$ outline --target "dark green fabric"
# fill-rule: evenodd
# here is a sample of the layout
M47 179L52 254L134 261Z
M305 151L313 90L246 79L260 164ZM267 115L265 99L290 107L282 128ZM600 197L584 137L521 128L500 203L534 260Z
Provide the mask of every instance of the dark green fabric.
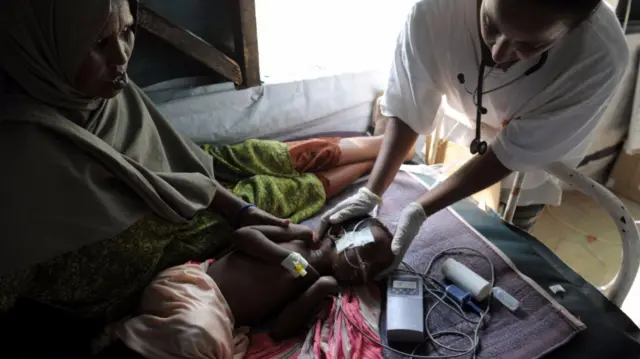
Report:
M134 308L139 293L158 271L191 260L202 260L208 255L216 255L227 247L226 235L230 230L228 225L219 217L207 212L201 212L187 225L176 225L156 217L150 217L138 222L124 232L112 239L83 247L79 250L56 258L38 267L25 296L41 303L60 308L86 318L103 318L107 321L118 318Z
M186 225L176 225L154 216L141 220L114 238L89 245L12 276L0 277L0 310L10 308L18 296L58 309L81 318L106 322L119 318L133 309L141 291L160 270L192 260L202 260L208 257L216 257L225 251L229 245L227 238L231 230L229 224L220 217L204 210ZM214 158L215 172L220 175L220 181L237 195L272 214L298 222L318 212L325 200L324 189L319 179L314 174L298 174L292 166L287 146L281 142L252 140L238 145L217 147L203 146Z
M595 288L569 267L549 249L534 237L515 227L507 225L498 217L489 215L481 210L469 200L464 200L452 206L464 219L508 256L521 272L528 276L545 289L562 305L586 325L587 329L577 334L570 342L547 355L544 359L636 359L640 357L640 330L626 315ZM553 294L548 287L559 283L567 292L560 295ZM421 176L423 180L431 181L425 177Z
M113 6L127 4L137 26L139 1L89 0L1 0L0 5L0 66L18 86L14 91L0 93L0 161L4 175L0 177L0 196L4 208L11 208L0 215L3 239L0 243L0 275L5 275L116 236L146 216L149 210L168 221L185 224L212 201L217 187L210 156L175 129L140 88L130 81L117 95L110 98L98 98L79 89L76 80L95 44L108 24L122 13ZM122 32L128 43L127 48L133 44L132 32ZM113 191L114 182L127 188ZM103 76L112 76L114 69L110 69Z

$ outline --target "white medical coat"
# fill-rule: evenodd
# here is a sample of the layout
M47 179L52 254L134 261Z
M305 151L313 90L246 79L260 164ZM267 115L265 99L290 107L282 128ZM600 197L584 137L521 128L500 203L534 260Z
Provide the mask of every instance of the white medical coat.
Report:
M557 181L550 178L541 168L559 160L575 168L587 152L591 137L601 120L602 115L625 71L629 57L628 48L618 20L610 7L603 3L591 17L548 51L548 59L540 69L528 76L521 76L539 61L540 57L517 63L506 71L486 67L484 85L483 105L488 111L483 117L482 139L491 144L499 160L510 170L527 172L519 205L538 204L558 205L561 200L561 189ZM469 120L467 124L450 119L443 124L445 133L451 133L449 140L468 146L474 137L476 110L471 93L476 90L481 53L476 0L421 0L413 7L398 38L389 79L381 104L383 115L397 117L419 134L430 134L434 127L435 117L444 94L449 106L465 115ZM503 196L507 193L513 182L513 175L503 181ZM519 79L502 89L492 90L515 79ZM464 74L465 84L458 82L458 74Z

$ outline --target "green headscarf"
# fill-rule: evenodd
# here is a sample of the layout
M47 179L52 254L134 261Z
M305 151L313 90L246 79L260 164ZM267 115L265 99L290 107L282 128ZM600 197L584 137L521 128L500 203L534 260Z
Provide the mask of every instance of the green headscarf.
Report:
M1 0L0 5L0 65L17 84L21 91L0 95L0 209L0 275L32 265L91 243L113 237L152 211L168 221L184 223L210 204L216 190L212 158L192 142L184 138L174 130L140 89L131 82L115 99L99 100L84 97L73 85L73 80L83 60L108 19L112 0ZM129 0L135 17L138 4L137 0Z

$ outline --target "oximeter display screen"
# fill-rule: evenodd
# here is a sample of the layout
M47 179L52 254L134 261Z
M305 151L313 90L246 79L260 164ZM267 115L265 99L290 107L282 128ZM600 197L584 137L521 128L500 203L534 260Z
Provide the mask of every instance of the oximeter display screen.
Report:
M397 280L393 281L393 287L399 289L417 289L417 283L414 281L406 281Z

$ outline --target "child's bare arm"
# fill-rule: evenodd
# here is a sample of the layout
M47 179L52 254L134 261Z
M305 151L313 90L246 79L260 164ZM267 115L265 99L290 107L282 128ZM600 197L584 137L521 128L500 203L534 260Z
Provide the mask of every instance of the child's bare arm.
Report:
M296 300L287 305L283 311L277 317L270 331L270 336L275 340L282 340L293 336L303 329L313 316L317 314L323 302L328 296L335 295L339 292L339 286L335 278L330 276L322 276L313 284Z
M281 228L273 226L253 226L240 228L234 232L232 240L235 249L255 259L264 263L280 264L293 252L278 244L277 241L284 242L287 237L289 237L287 241L306 234L307 227L293 225L288 228ZM311 266L306 267L306 272L312 274L311 278L319 278L317 271ZM276 238L275 242L272 240Z
M282 262L291 252L291 251L284 248L265 235L264 231L260 230L252 226L250 227L244 227L235 231L232 240L233 245L235 249L244 253L262 262L278 264ZM269 227L275 229L270 232L282 231L286 229L275 227Z
M278 243L283 243L295 240L301 240L308 244L313 243L315 234L312 229L306 226L297 224L290 224L288 228L283 228L274 226L262 225L251 226L251 228L255 229L261 232L272 241Z

